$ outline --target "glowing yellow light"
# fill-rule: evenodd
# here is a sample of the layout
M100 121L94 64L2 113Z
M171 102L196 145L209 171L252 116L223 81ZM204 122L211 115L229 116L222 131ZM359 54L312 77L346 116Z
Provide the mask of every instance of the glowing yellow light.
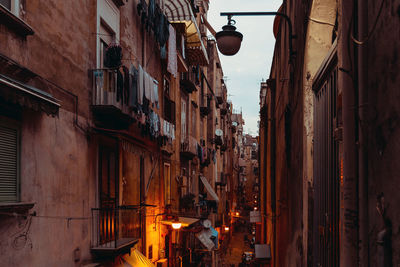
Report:
M176 230L181 228L182 224L183 223L177 222L173 222L171 225L173 229L177 229Z
M257 210L259 208L255 207L254 206L254 210Z
M239 216L239 212L236 212L236 216Z
M229 231L229 227L225 227L225 231Z

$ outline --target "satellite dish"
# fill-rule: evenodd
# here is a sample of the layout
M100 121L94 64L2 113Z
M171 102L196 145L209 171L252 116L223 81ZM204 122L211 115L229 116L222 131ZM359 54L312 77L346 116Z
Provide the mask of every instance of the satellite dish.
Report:
M220 129L216 129L215 134L217 136L221 137L223 135L223 131Z
M239 124L235 121L233 121L232 124L233 126L237 126Z
M202 223L205 228L210 228L211 226L211 221L207 219L202 222Z

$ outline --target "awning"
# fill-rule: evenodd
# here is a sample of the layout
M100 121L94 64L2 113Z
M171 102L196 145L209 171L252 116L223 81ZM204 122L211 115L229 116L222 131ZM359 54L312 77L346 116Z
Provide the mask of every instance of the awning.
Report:
M215 201L219 202L219 200L218 196L212 187L207 180L206 177L202 176L200 176L200 178L204 185L207 191Z
M194 64L204 65L208 65L209 63L207 52L202 40L201 36L200 31L193 13L190 3L186 0L165 0L164 3L164 12L170 23L184 23L186 27L186 53L189 63Z
M37 111L42 111L49 115L57 115L60 106L59 101L49 94L43 91L29 85L22 83L11 78L7 76L0 74L0 98L3 98L5 101L20 105L20 106L30 108Z
M126 254L120 258L121 260L120 264L117 266L125 266L130 267L128 266L137 267L155 267L155 265L139 251L137 249L133 249L130 254Z
M184 217L178 217L178 221L180 222L182 227L187 227L200 220L196 218ZM166 225L170 225L174 222L177 222L174 220L162 220L161 223Z

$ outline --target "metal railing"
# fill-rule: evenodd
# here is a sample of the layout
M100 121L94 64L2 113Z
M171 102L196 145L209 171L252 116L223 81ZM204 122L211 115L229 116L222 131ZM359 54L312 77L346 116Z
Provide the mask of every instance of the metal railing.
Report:
M196 156L197 154L197 141L194 137L190 136L189 136L182 142L181 143L181 153L187 153Z
M124 206L118 206L120 207L100 208L92 208L92 249L116 249L133 242L140 238L141 234L141 226L140 213L138 209Z
M93 81L92 104L94 106L111 106L116 108L120 110L124 113L128 114L130 113L129 108L124 102L123 96L123 92L119 92L117 86L117 70L113 69L93 69L92 72Z

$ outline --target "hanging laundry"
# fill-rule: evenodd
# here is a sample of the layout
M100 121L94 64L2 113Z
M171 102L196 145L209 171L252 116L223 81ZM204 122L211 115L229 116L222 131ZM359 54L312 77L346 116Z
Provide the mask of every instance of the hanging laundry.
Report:
M123 91L124 85L123 76L120 70L118 68L117 73L117 94L116 98L117 102L122 102L123 95Z
M137 105L138 100L137 97L138 91L137 93L138 81L138 70L133 66L135 65L131 64L129 72L130 81L129 96L129 101L128 105L135 108Z
M161 125L160 130L160 135L162 136L166 136L166 133L164 127L165 121L164 119L160 117L160 127Z
M142 66L139 65L139 69L138 74L139 77L138 82L138 92L137 96L138 104L143 105L144 87L144 71L142 67Z
M131 81L129 73L129 69L125 66L122 67L123 71L124 80L123 97L123 103L127 105L129 104L130 86Z
M169 25L170 25L168 20L161 10L157 5L156 8L156 13L154 23L154 32L156 40L158 41L161 47L165 45L169 38L169 33L170 35L169 29Z
M144 71L144 95L147 100L151 101L151 96L153 88L152 87L152 81L151 77L148 73Z
M149 116L150 135L155 138L158 138L160 133L160 120L158 114L152 111L150 111Z
M93 74L94 74L95 83L96 87L96 91L98 94L103 91L104 87L104 78L103 71L99 70L95 70Z
M166 45L162 46L160 48L160 55L161 59L165 59L163 60L167 59L167 52Z
M142 24L146 24L148 17L147 13L148 9L148 8L147 4L145 0L140 0L137 6L138 15L141 17L141 22Z
M174 27L171 25L169 25L169 31L168 50L168 61L167 70L175 77L176 77L178 72L177 61L176 39L176 33Z
M158 89L158 82L157 80L153 80L153 101L157 109L159 109L159 104Z
M154 25L156 14L156 4L155 0L149 0L148 6L148 10L147 17L148 17L146 25L147 26L147 30L151 29L150 28L154 30L155 25Z

